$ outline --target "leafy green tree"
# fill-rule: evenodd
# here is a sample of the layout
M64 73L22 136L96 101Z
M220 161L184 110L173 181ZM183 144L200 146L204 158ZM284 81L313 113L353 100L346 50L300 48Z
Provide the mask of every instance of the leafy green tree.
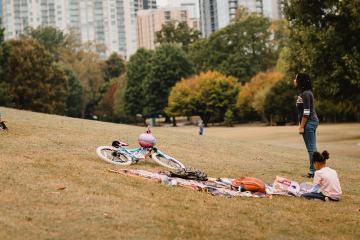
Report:
M290 1L285 1L285 15L291 26L290 30L289 47L289 67L288 76L293 78L297 72L304 71L308 72L314 81L314 92L319 102L324 101L328 103L322 106L327 106L329 101L336 105L339 103L347 103L338 108L342 114L350 117L356 115L360 112L360 100L359 96L360 86L360 5L358 1L345 0L341 1L325 0L303 1L292 0Z
M177 83L172 89L170 94L166 111L170 116L189 116L196 115L200 116L205 126L213 119L219 119L223 121L226 114L226 123L231 125L233 116L233 110L235 105L238 92L238 85L236 79L233 77L228 77L218 72L209 71L209 72L200 74L188 79L185 79Z
M289 72L289 49L288 47L284 47L280 52L279 55L275 69L276 69L276 71L280 72L285 74Z
M237 21L222 29L212 34L207 40L203 40L202 43L195 43L190 47L189 56L192 62L197 62L197 70L201 71L213 69L221 72L226 75L230 75L235 77L242 83L246 82L258 72L267 70L275 65L277 56L272 46L270 26L271 24L267 18L253 14L244 17L240 17ZM207 48L206 52L203 48Z
M233 126L233 122L235 117L234 116L234 111L232 109L228 109L225 113L224 120L225 125L231 127Z
M126 87L124 95L124 110L127 115L134 117L138 114L143 114L144 100L145 94L152 94L144 92L142 87L144 79L146 78L149 73L151 60L153 53L151 50L147 50L142 48L138 50L135 54L131 56L127 65L126 76L125 75L126 81Z
M272 33L272 37L270 42L271 44L270 46L273 50L276 57L279 57L280 54L283 50L285 48L288 46L289 36L290 34L289 25L287 21L283 19L279 19L281 20L276 20L271 22L270 28L268 30Z
M347 106L344 106L345 102L334 103L333 101L324 99L322 101L318 101L316 102L316 106L317 114L322 117L321 118L322 121L331 122L335 122L343 120L344 116L342 113L344 111L341 109Z
M29 38L34 39L44 46L46 50L48 50L52 55L56 61L59 61L61 52L61 49L66 48L70 44L71 38L69 34L66 34L62 31L61 30L51 26L40 26L36 28L28 27L25 32L21 37L25 39Z
M5 29L1 27L2 25L2 20L0 17L0 44L2 44L4 40L4 33Z
M259 15L255 12L250 12L248 8L240 5L237 10L235 17L235 22L243 21L249 17L250 16L254 16Z
M128 122L135 118L132 117L127 115L125 111L125 106L126 100L125 96L127 88L127 78L123 75L117 79L117 89L114 96L114 102L113 106L114 120L122 122Z
M266 96L264 103L264 112L266 116L269 120L271 126L275 122L297 122L297 111L295 105L296 97L297 93L294 87L292 82L283 79L274 85Z
M1 17L0 19L0 105L2 105L6 106L10 104L12 99L11 95L9 93L9 87L7 83L3 81L3 66L4 66L2 46L4 38L4 28L1 28Z
M190 28L186 22L183 22L171 21L164 24L163 25L161 30L157 32L156 33L156 43L176 43L180 44L185 51L188 49L189 44L190 44L196 41L200 38L201 32L196 29Z
M112 53L109 57L105 62L104 66L104 70L105 80L109 81L111 79L119 77L120 75L124 73L125 69L125 65L124 60L121 56L116 53Z
M256 115L263 118L264 121L268 120L264 114L264 105L265 99L271 88L278 82L283 79L283 74L279 72L271 71L261 72L254 76L250 81L241 87L238 95L237 102L237 106L242 117L247 118L254 117L256 113Z
M100 117L101 120L109 121L113 121L114 117L114 110L113 112L115 100L115 95L118 89L118 84L119 78L114 78L109 81L109 82L105 83L101 90L102 94L100 95L100 99L95 111L96 115Z
M10 93L10 87L7 83L0 80L0 106L11 106L12 101L12 97Z
M63 71L57 66L53 64L53 60L50 54L36 41L29 39L27 40L13 40L5 42L3 46L2 62L4 63L3 67L3 71L1 79L9 86L9 92L13 97L14 105L18 108L49 113L64 114L67 95L67 88L66 77Z
M65 113L67 116L74 117L78 117L78 118L82 117L83 111L83 106L84 102L83 95L84 90L79 80L75 74L71 69L65 69L65 74L67 78L68 94L66 102L66 109Z
M212 69L216 67L211 65L208 60L209 60L209 56L212 54L212 50L209 45L209 40L207 39L201 39L191 44L187 53L188 58L194 67L195 72L198 74L202 72L206 72L210 69Z
M179 46L172 44L165 43L156 49L152 57L149 71L143 83L143 89L144 93L143 98L144 102L143 113L146 116L152 116L154 117L165 113L163 111L167 104L167 100L171 89L178 81L189 76L194 72L191 64L186 57L185 53L183 51Z
M71 68L75 72L79 79L84 89L84 117L91 118L95 111L99 102L100 102L107 89L109 86L105 81L104 77L103 66L104 63L96 52L90 52L85 50L81 50L74 53L72 53L71 57L64 62L65 66Z

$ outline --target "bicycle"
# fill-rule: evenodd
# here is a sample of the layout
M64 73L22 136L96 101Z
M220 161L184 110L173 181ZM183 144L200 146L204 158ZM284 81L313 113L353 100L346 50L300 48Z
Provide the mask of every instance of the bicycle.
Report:
M111 146L99 146L96 150L97 155L103 160L110 163L117 165L129 165L138 163L139 161L144 160L149 157L157 163L162 166L172 169L186 169L185 165L178 160L166 154L153 146L149 145L144 145L140 147L132 149L127 148L128 144L117 140L113 141ZM147 132L147 134L151 134L150 128ZM139 144L142 145L140 139L139 137Z

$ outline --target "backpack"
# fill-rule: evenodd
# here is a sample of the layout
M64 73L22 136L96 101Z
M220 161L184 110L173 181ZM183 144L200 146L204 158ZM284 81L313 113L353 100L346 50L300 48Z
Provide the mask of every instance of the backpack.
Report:
M261 180L256 178L250 177L242 177L240 178L239 178L232 180L232 186L239 189L239 191L243 191L258 192L265 193L265 183Z

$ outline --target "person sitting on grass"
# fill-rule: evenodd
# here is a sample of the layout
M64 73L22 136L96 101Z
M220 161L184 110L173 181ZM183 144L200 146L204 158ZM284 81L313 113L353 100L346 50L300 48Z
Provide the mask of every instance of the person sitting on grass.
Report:
M1 112L0 115L0 130L6 130L4 131L8 130L7 126L5 125L5 121L2 121L1 118Z
M316 170L314 177L314 182L313 180L314 185L310 192L301 195L307 199L320 199L324 201L339 201L342 193L338 176L336 171L326 166L326 160L329 159L329 153L325 150L321 154L318 152L314 152L313 157L314 166Z

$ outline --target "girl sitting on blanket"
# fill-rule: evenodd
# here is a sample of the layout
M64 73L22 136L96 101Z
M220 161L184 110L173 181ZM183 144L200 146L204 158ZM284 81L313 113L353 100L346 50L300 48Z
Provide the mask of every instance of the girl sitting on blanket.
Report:
M329 154L326 150L321 153L317 152L314 152L313 157L314 166L316 170L313 181L314 185L310 192L302 195L304 197L308 199L320 199L324 201L339 201L342 193L338 176L336 171L326 166L326 160L329 159Z

